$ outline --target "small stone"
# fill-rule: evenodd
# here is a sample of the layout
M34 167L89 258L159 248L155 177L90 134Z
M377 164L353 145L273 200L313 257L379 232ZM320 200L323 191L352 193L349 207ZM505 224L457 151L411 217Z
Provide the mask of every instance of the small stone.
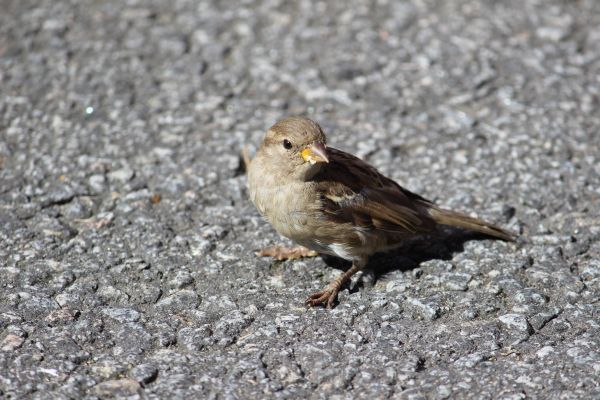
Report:
M516 331L520 333L525 333L529 334L532 333L532 329L529 323L524 315L518 314L506 314L499 317L500 322L506 327L510 330Z
M139 283L130 287L129 293L131 297L131 301L137 304L153 304L157 302L160 297L162 293L162 289L156 285L147 284L143 283Z
M478 352L476 353L470 354L460 358L454 362L455 366L462 369L467 368L469 369L474 367L482 361L486 360L485 359L484 355Z
M469 282L472 278L472 274L460 273L445 273L441 275L440 280L444 288L454 291L467 291Z
M411 307L415 312L423 318L431 321L436 319L440 317L442 313L440 306L434 302L427 302L423 300L415 298L407 298L405 303Z
M580 276L583 281L591 281L600 278L600 261L595 260L593 261L592 261L587 265L581 269Z
M136 190L129 193L122 197L122 201L129 202L136 202L149 200L151 198L152 194L148 189L144 188L140 190Z
M160 332L156 335L158 344L163 347L168 347L176 344L177 342L177 338L175 334L171 332L167 332L163 331L164 332Z
M431 259L433 260L428 260L423 262L420 264L420 268L425 269L431 270L432 269L437 269L441 271L450 271L455 267L450 262L443 260L435 259Z
M126 293L119 289L113 286L103 286L98 289L97 294L99 298L106 302L111 303L119 304L126 303L129 297Z
M546 311L538 313L529 318L529 321L533 328L537 331L541 329L550 321L558 316L560 312L560 308L553 308L553 309Z
M8 312L4 313L0 313L0 329L12 324L18 323L23 321L22 317L14 313Z
M137 393L140 388L140 385L135 379L123 379L111 380L103 382L97 385L93 388L93 392L98 396L102 398L120 398L133 395Z
M132 309L122 308L114 308L108 307L101 310L103 314L119 322L137 322L140 318L140 313Z
M291 366L281 365L275 372L277 376L284 384L289 385L297 383L302 380L302 371L297 371L298 367Z
M172 288L180 289L187 286L191 285L195 282L191 275L188 271L180 271L176 274L175 278L170 281L169 282L169 286Z
M566 332L572 328L573 326L568 320L559 317L550 321L548 324L548 330L560 333Z
M501 292L502 294L502 289L499 285L495 284L490 284L486 286L485 291L490 294L495 295L499 295Z
M559 41L566 37L570 33L566 30L561 28L553 27L547 26L549 27L541 27L536 30L536 34L537 34L539 38L554 41Z
M439 399L445 399L450 398L450 397L452 394L452 390L450 386L446 385L442 385L437 387L437 394Z
M247 306L243 311L247 316L253 318L258 314L259 310L254 304L251 304Z
M403 391L398 394L397 398L401 400L427 400L428 397L425 394L421 389L417 388L410 388Z
M212 331L209 325L205 324L197 328L188 327L180 329L177 335L177 342L189 351L194 352L201 350L210 342L206 340L212 336Z
M72 187L64 184L53 187L46 196L42 198L41 203L42 207L46 207L57 204L62 204L66 203L70 201L75 197L75 193Z
M547 299L544 295L539 293L534 290L529 288L517 291L513 296L514 302L521 304L536 304L541 305L547 303Z
M117 182L124 183L129 181L134 178L135 174L135 173L131 168L125 167L118 170L110 172L108 175L109 181L113 182Z
M80 299L78 295L73 293L61 293L56 295L55 300L60 307L66 307L70 305L73 306L79 303Z
M50 313L50 312L59 308L58 303L54 299L50 298L42 297L43 295L42 293L38 293L42 296L28 295L30 294L25 295L25 293L20 293L22 300L21 304L19 306L19 310L25 315L29 315L31 319L31 317L35 315L41 318Z
M76 198L64 206L62 212L64 216L70 219L83 219L91 217L92 213L90 208L91 204L90 200L86 201L80 198Z
M89 177L88 181L88 185L93 195L94 194L98 194L102 193L106 191L106 178L105 176L100 174L96 174Z
M463 312L463 318L465 318L467 320L474 320L476 317L477 319L478 314L477 310L473 309L468 309Z
M134 379L142 385L147 384L155 380L158 374L158 369L154 365L148 364L140 364L133 368L129 373L130 377Z
M145 326L141 324L133 322L125 322L121 325L118 325L113 333L113 337L115 341L115 345L112 349L112 353L116 356L132 354L130 355L141 354L148 349L152 345L153 339L152 335L147 331Z
M542 359L555 352L554 347L550 346L545 346L541 348L536 352L536 356L539 358L543 358Z
M13 351L21 347L25 340L23 337L13 334L8 334L0 343L0 349L3 351L8 352Z
M200 302L200 298L196 292L192 290L180 290L160 300L156 305L156 307L173 312L197 308Z
M75 320L81 313L77 310L72 310L67 307L54 310L49 313L44 320L51 326L55 326L61 323L66 323Z
M371 302L371 307L374 309L384 308L388 303L388 300L384 299L379 299L381 300L376 300Z
M222 317L217 323L215 327L215 335L221 337L235 337L239 335L239 333L251 323L253 319L245 314L238 310L234 310L234 311Z
M67 224L62 222L58 219L54 218L43 217L38 220L36 225L35 230L40 233L46 237L51 237L56 238L62 240L69 239L77 235L77 231Z

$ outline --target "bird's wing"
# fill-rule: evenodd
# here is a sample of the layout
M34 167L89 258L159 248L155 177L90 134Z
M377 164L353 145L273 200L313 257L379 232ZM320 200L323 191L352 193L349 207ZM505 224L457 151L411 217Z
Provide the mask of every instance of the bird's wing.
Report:
M393 181L383 175L370 165L356 157L342 151L328 147L327 152L330 162L314 177L322 202L322 206L326 216L333 221L340 223L350 223L358 227L371 230L379 230L396 234L411 234L431 231L436 224L426 211L432 206L431 202L403 188Z

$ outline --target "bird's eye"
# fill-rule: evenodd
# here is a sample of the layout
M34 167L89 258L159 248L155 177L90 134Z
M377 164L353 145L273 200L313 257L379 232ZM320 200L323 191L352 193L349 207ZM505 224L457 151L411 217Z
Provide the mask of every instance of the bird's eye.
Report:
M283 147L288 150L292 148L292 144L288 139L284 139L283 142Z

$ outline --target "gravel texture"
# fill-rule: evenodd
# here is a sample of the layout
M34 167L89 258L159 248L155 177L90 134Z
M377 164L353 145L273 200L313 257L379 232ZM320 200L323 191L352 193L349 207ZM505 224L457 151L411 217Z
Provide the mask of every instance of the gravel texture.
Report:
M447 398L558 399L600 398L600 1L509 0L296 2L278 1L29 1L3 0L0 16L0 398L352 398L443 399ZM244 170L239 151L247 144L253 153L266 128L285 115L307 113L323 125L332 145L361 156L410 189L451 208L470 211L524 235L515 245L449 233L445 241L416 240L393 254L374 257L368 270L340 294L340 305L332 311L304 308L303 299L333 278L343 266L320 258L281 262L255 257L254 250L283 241L259 216L247 198Z

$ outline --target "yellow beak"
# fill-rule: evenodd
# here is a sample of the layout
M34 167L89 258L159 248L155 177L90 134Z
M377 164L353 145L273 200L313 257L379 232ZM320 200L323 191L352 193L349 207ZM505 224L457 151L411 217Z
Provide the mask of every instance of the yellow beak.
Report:
M305 162L309 162L313 164L322 162L329 163L329 160L326 153L326 149L324 144L319 142L314 142L303 150L301 151L301 155Z

